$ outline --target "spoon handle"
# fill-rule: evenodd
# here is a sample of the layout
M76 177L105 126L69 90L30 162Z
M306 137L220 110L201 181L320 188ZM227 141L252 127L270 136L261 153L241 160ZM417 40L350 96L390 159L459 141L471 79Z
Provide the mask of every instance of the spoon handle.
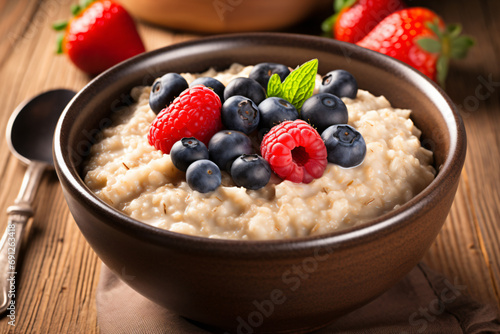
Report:
M14 300L17 293L17 287L18 285L16 281L17 275L16 267L20 250L21 242L26 223L31 215L17 213L9 214L8 224L0 243L0 264L1 268L0 275L0 315L13 309L13 314L15 314L16 306Z
M16 307L15 302L15 297L18 285L16 281L17 273L17 265L25 228L28 220L34 214L31 205L39 183L47 164L36 162L31 162L26 171L21 188L14 205L10 206L7 210L9 216L8 220L8 224L0 242L0 314L15 312Z

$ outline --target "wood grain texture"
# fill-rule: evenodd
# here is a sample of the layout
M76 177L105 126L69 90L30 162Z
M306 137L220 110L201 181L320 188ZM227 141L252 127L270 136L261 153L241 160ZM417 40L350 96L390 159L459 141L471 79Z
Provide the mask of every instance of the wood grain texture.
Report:
M467 60L452 63L446 91L461 110L468 136L468 153L457 195L449 216L442 231L424 259L429 266L445 274L453 281L467 286L467 292L482 302L500 305L500 133L500 64L500 25L495 14L500 12L500 1L461 1L410 1L411 5L424 5L441 14L447 22L463 22L464 31L476 37L476 45ZM100 261L82 236L68 210L54 173L47 173L40 187L35 204L36 212L22 257L16 283L16 327L8 326L8 318L0 319L0 333L98 333L95 299L96 286L99 277ZM91 79L73 67L66 58L54 54L56 34L49 28L52 21L67 18L72 0L0 0L0 99L2 106L0 113L0 187L0 228L3 233L6 223L5 209L13 202L21 183L25 168L9 153L5 139L5 127L10 114L20 102L44 90L63 87L78 90ZM139 32L143 37L148 51L197 36L170 31L139 22ZM294 27L293 32L300 32L300 28Z
M468 137L468 147L467 156L458 192L453 207L441 233L425 258L426 262L435 269L467 286L469 293L482 301L500 306L500 231L500 133L496 130L500 124L500 67L497 61L500 57L500 25L494 13L500 12L500 3L496 1L479 1L475 2L459 1L453 3L449 1L415 1L415 5L426 5L441 14L447 23L460 22L465 32L474 37L476 44L465 61L457 61L452 63L447 83L446 91L459 108L464 121Z

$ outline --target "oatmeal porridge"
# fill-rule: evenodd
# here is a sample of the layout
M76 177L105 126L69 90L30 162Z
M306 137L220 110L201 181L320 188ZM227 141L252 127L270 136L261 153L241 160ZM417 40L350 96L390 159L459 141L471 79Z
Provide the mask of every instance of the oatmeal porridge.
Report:
M117 113L112 126L103 130L100 138L93 146L84 170L85 182L90 189L106 203L132 217L148 224L175 232L212 238L255 240L282 239L321 234L348 228L385 213L405 203L426 187L433 179L436 173L432 165L433 153L422 147L419 139L421 132L415 126L410 118L411 110L394 108L385 97L373 95L367 91L359 90L355 99L343 98L348 110L348 123L361 133L366 143L366 155L362 164L352 168L345 168L329 163L322 176L307 184L283 181L274 175L265 187L258 190L250 190L235 186L229 175L222 171L222 185L214 191L205 194L192 190L186 182L185 174L174 166L170 157L148 143L147 135L150 125L157 115L149 108L150 87L136 87L130 92L136 103L122 113ZM198 76L213 76L225 85L234 77L247 77L253 67L235 64L222 73L211 70L202 74L181 74L190 83Z

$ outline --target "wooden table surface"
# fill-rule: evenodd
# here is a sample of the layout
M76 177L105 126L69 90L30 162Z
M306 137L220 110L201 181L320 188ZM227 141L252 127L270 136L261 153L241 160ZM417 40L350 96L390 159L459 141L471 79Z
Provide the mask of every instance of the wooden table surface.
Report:
M500 23L497 16L500 11L500 1L457 1L411 1L411 5L425 5L435 10L448 22L462 22L465 32L475 37L476 44L466 61L453 62L447 82L447 92L461 110L468 136L467 158L454 204L441 232L424 259L430 267L445 274L453 281L467 286L467 293L482 302L500 306L500 130ZM46 173L34 203L36 212L27 244L20 259L21 263L16 280L16 327L8 325L9 318L0 319L0 333L98 333L95 298L100 269L100 261L81 235L65 203L60 186L54 173ZM54 21L67 18L72 0L0 0L0 214L0 228L3 233L7 223L6 208L14 202L26 168L10 154L5 138L5 128L10 114L20 102L42 91L54 88L81 89L90 78L78 70L64 57L54 55L56 35L49 26ZM138 27L148 50L197 37L196 35L172 31L139 22ZM322 18L317 18L290 30L296 32L314 33Z

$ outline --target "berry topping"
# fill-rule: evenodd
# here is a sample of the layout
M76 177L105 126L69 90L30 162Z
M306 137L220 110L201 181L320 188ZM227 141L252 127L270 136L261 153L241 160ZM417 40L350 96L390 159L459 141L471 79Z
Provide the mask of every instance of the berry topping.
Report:
M160 78L156 79L152 86L149 99L149 104L153 112L157 114L163 109L167 107L170 103L186 89L188 88L188 84L186 80L180 75L176 73L167 73Z
M267 160L274 172L283 179L298 183L310 183L313 179L321 177L327 165L327 151L324 143L317 131L303 120L296 120L294 121L286 121L274 127L265 135L261 144L261 153L263 158Z
M213 191L219 187L221 183L221 174L220 170L215 163L209 160L198 160L189 166L186 172L186 180L188 184L192 189L202 193L205 193Z
M342 124L340 125L334 125L326 129L321 136L324 141L328 155L328 161L343 167L353 167L362 163L366 154L366 144L361 134L352 127L346 124Z
M352 74L344 70L335 70L328 73L323 77L322 82L319 88L319 93L329 93L335 95L339 97L347 97L352 99L356 98L357 93L358 89L357 81Z
M249 75L249 78L256 80L263 88L267 90L268 83L270 78L273 74L277 74L280 78L282 83L290 73L290 71L288 67L284 65L275 63L261 63L256 65L255 65Z
M252 143L249 137L242 132L231 130L222 130L224 131L217 132L209 141L208 145L210 160L216 163L218 167L222 170L229 172L233 161L242 154L249 154L254 153Z
M171 149L175 142L185 137L194 137L206 144L214 134L222 128L221 117L220 113L221 107L221 102L217 95L209 88L200 85L187 89L167 107L159 113L149 129L148 138L149 144L160 150L164 153L169 154Z
M267 161L257 154L247 155L245 154L238 157L233 163L231 167L231 176L235 184L248 189L255 190L262 188L269 182L271 175L271 169Z
M244 96L250 99L258 105L261 102L266 98L266 93L263 87L256 81L252 79L248 78L239 77L230 81L224 91L224 99L226 100L232 96L239 95Z
M196 79L190 84L190 88L196 85L200 85L200 84L212 89L219 97L223 103L224 99L224 94L225 86L218 80L214 78L210 77L200 77Z
M221 112L222 123L227 129L240 131L246 134L249 134L255 130L258 126L260 118L259 110L256 104L250 99L239 95L231 97L225 101L222 107Z
M190 164L198 160L209 159L209 154L206 145L197 139L193 137L183 138L175 143L172 147L170 153L171 160L175 167L182 171L186 171Z
M302 107L301 114L301 118L315 127L320 134L322 132L331 125L340 124L346 124L348 121L348 113L347 108L343 101L337 96L327 93L320 93L315 95L314 95L305 101Z
M295 120L299 118L299 115L297 110L291 103L284 99L279 97L270 97L261 102L258 107L260 112L260 128L265 129L270 129L274 126L286 120Z

